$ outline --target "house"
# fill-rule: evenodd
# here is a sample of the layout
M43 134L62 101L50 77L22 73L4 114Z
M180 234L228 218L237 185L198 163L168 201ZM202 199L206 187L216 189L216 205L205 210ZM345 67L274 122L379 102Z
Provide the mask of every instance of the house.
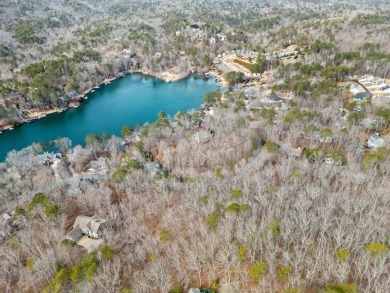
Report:
M52 153L46 152L42 154L36 156L37 159L40 164L52 165L61 162L62 158L62 157L61 153Z
M376 125L376 121L372 119L368 118L366 118L362 120L360 124L365 128L370 129L370 128L374 128Z
M191 289L187 292L190 293L201 293L201 290L197 288L189 288Z
M197 142L200 143L204 143L208 142L211 138L212 137L212 133L210 131L206 130L201 130L199 131L193 135L193 139Z
M181 56L185 56L185 51L183 50L179 52Z
M15 227L14 224L13 219L14 211L7 211L3 213L0 218L0 240L4 240L6 237L12 233Z
M220 41L224 42L226 39L226 35L224 34L217 34L217 38L218 37Z
M175 34L176 36L180 36L181 32L180 30L176 31Z
M88 168L86 173L93 174L101 175L104 176L108 174L108 166L105 158L104 157L100 157L96 160L94 160L90 161Z
M102 236L102 232L100 228L102 224L106 223L106 220L96 215L92 217L87 216L83 215L79 215L76 219L73 225L73 230L67 234L66 239L70 240L87 249L88 253L89 252L96 250L100 245L103 241Z
M210 37L209 40L210 45L211 44L215 44L216 42L216 38L214 37Z
M378 133L374 133L369 139L368 142L368 146L371 148L375 148L382 147L384 144L384 142L383 138L380 137Z
M133 52L129 49L123 49L123 51L122 52L126 54L130 54Z
M161 167L159 163L157 162L148 162L144 164L144 170L150 174L153 177L160 173L161 171Z
M100 226L106 222L107 221L100 217L96 215L92 217L81 215L76 218L76 219L73 225L73 230L67 234L66 238L75 242L78 242L84 235L91 238L98 239L101 237L101 231L99 231Z
M367 75L362 76L362 78L366 81L371 81L375 78L371 75L365 74Z

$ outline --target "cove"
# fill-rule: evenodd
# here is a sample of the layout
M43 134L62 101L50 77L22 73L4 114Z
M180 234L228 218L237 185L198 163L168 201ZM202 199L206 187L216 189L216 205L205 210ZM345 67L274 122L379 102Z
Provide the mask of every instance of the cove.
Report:
M103 85L92 93L88 94L88 99L78 108L70 109L65 112L52 114L29 124L25 124L10 131L4 131L0 136L0 161L4 161L8 152L14 149L19 150L30 145L35 142L55 140L59 137L67 137L71 139L73 145L85 145L85 135L94 133L99 134L105 133L119 136L123 126L127 124L134 127L137 123L154 122L159 111L163 111L168 115L174 116L178 111L185 112L191 109L199 109L203 101L204 94L209 91L217 90L217 84L214 78L205 78L196 74L177 82L167 83L156 78L138 73L132 73L113 81L109 84Z

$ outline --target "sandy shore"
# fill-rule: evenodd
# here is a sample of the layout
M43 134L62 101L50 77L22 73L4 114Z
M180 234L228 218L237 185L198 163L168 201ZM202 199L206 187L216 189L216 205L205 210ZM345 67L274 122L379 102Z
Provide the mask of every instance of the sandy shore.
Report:
M220 84L224 87L229 87L229 84L223 74L222 74L215 70L212 70L205 74L210 75L216 77L219 81Z
M137 69L139 70L132 70L128 72L131 73L140 73L158 78L166 82L171 82L178 81L187 77L188 77L189 73L179 74L173 73L170 71L166 71L159 73L152 72L149 70L141 69Z

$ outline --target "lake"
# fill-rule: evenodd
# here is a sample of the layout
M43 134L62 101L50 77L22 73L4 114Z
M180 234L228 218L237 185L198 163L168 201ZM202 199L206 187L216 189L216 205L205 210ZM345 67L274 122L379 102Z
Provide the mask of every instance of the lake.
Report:
M137 73L132 73L113 81L109 84L103 85L93 93L88 94L88 99L78 108L70 109L65 112L52 114L29 124L25 124L10 131L4 131L0 136L0 161L4 161L8 152L14 149L19 150L30 145L34 142L55 140L59 137L67 137L71 139L73 147L78 144L84 145L86 135L93 133L100 134L104 133L120 136L121 129L126 124L134 127L137 123L156 122L158 112L163 111L168 115L174 116L178 111L183 112L193 109L199 109L205 93L218 89L214 78L206 79L202 76L194 75L177 82L167 83L153 77Z

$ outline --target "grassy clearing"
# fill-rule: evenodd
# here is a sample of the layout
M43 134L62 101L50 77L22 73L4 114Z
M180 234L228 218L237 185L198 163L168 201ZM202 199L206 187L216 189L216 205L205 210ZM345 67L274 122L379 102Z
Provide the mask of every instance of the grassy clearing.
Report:
M233 62L245 67L246 69L251 70L251 68L252 64L248 62L243 61L238 59L234 59Z

